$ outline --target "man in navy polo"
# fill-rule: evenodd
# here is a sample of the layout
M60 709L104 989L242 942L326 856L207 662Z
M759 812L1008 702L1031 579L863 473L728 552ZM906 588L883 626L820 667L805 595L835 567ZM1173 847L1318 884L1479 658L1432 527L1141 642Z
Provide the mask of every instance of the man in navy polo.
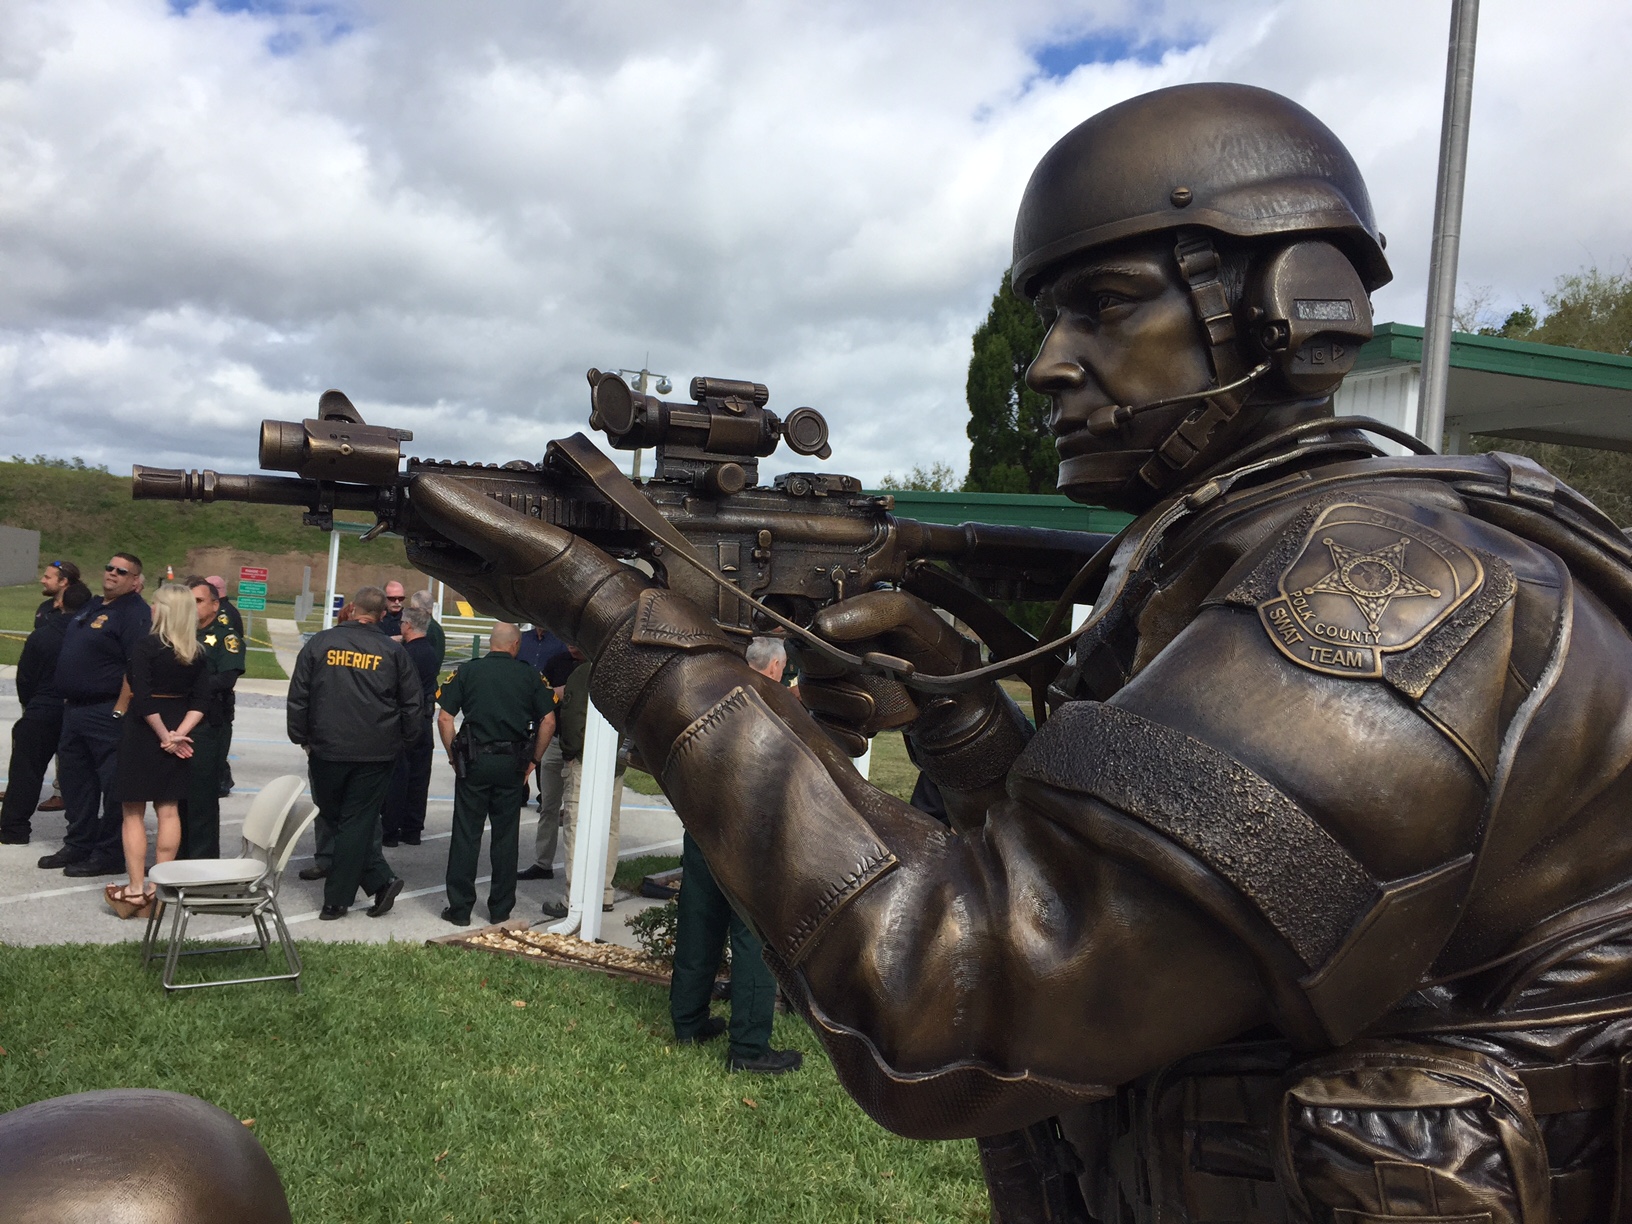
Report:
M59 775L63 785L68 827L63 847L37 862L42 869L62 868L69 877L117 874L126 870L121 841L122 811L113 787L121 725L114 710L134 647L151 630L150 610L140 596L142 568L140 559L129 552L115 553L103 572L102 595L93 598L68 624L55 674L56 687L66 700L58 757Z

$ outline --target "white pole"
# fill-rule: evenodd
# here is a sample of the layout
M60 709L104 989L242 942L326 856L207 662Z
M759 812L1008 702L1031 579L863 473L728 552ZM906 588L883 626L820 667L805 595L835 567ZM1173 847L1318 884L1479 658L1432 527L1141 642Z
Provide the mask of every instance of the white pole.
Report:
M576 931L582 940L593 943L600 935L605 878L619 734L591 702L587 710L578 807L567 918L549 929L564 936Z
M433 617L439 625L444 619L444 603L445 587L443 581L439 579L435 583L435 601L433 609Z
M327 577L327 593L321 627L325 630L333 626L335 614L334 605L337 588L338 565L341 533L331 527Z
M1453 0L1442 128L1420 382L1418 438L1438 452L1442 444L1447 402L1447 387L1457 277L1478 14L1478 0Z
M853 765L862 778L870 780L870 768L873 751L873 741L869 738L866 750L861 756L853 759Z

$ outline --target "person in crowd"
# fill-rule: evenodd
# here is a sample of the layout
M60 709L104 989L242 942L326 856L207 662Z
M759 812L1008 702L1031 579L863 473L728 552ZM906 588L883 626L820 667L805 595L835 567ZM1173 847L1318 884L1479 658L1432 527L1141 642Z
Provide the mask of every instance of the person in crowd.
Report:
M131 651L128 679L131 697L123 719L114 787L122 806L122 840L128 883L107 885L108 901L123 918L145 912L153 896L145 881L147 851L146 808L151 801L157 817L156 860L165 863L176 858L181 840L180 802L187 796L194 745L191 733L204 717L210 695L210 670L197 635L197 615L192 591L186 585L166 582L158 590L152 607L150 632Z
M244 627L241 613L227 594L226 580L221 575L209 575L204 580L213 590L219 605L218 615L221 619L222 627L228 629L241 640L245 640Z
M500 622L491 630L487 655L462 664L440 692L438 722L441 741L454 766L456 779L452 834L446 877L447 904L440 917L458 926L469 925L476 897L475 881L484 821L491 824L491 877L488 900L489 921L496 923L507 919L514 905L520 808L525 800L525 784L556 730L553 695L535 669L517 659L520 634L516 625ZM455 716L463 713L463 728L456 739Z
M81 575L78 566L71 561L55 560L46 565L39 580L44 598L36 610L34 618L34 628L39 628L49 619L62 611L64 606L64 596L70 587L77 585L88 592L81 581Z
M536 807L539 817L535 832L534 858L532 863L518 873L518 880L554 879L553 866L561 823L564 767L561 736L552 738L534 776L538 792ZM573 658L565 643L542 625L534 625L522 634L518 657L534 667L552 689L559 704L567 680L582 660Z
M55 672L69 619L91 599L88 589L77 581L65 586L59 593L60 605L36 627L26 640L17 665L16 693L23 712L12 728L12 748L8 772L8 788L0 805L0 844L28 844L32 830L31 817L36 810L46 808L39 800L46 770L57 751L63 720L64 700L55 683Z
M578 647L570 646L570 655L578 663L563 687L557 710L557 733L563 741L562 818L566 880L570 892L582 770L582 760L587 722L591 669ZM616 869L620 830L621 799L627 757L620 749L612 800L602 906L603 912L611 912L614 900L613 879ZM547 917L561 918L567 915L567 906L554 900L543 902L543 912Z
M422 728L413 745L403 750L396 759L382 812L383 846L420 845L424 826L433 752L433 720L440 662L427 632L427 626L433 623L429 611L416 605L403 613L402 636L404 648L412 661L419 679L423 711Z
M406 590L402 583L394 580L386 583L385 588L386 611L379 621L380 630L397 640L401 641L401 622L406 600Z
M311 881L327 878L332 865L334 838L334 826L320 810L313 824L315 847L312 865L300 869L299 876L302 880ZM355 609L351 601L343 601L340 608L335 611L334 626L349 624L353 619Z
M776 1050L770 1044L777 989L774 977L763 959L762 943L735 912L717 884L700 848L688 833L683 835L682 857L683 877L678 903L670 1009L677 1044L705 1043L729 1029L728 1069L777 1075L802 1067L802 1054L795 1050ZM788 662L784 643L777 637L754 637L745 654L750 667L773 681L780 682ZM731 1016L729 1024L708 1012L714 984L728 935L731 948Z
M221 767L219 773L218 798L226 798L231 794L235 784L230 763L230 749L235 716L235 692L230 689L219 695L224 725L224 734L220 752ZM224 638L229 632L247 649L248 644L240 612L227 596L225 579L218 575L205 577L205 582L212 588L219 605L217 616L218 633Z
M435 620L435 599L427 589L413 592L409 599L409 607L422 609L426 613L427 621L425 635L434 654L437 672L441 671L446 655L446 636L442 626Z
M423 729L420 682L405 647L379 632L378 623L386 608L386 597L379 587L365 586L353 595L351 621L320 632L307 641L297 657L287 699L287 727L290 740L307 751L312 794L322 817L332 827L332 852L320 920L342 919L354 903L359 885L374 899L367 915L377 917L389 912L404 884L383 857L379 814L395 758Z
M40 582L44 598L35 613L34 625L38 628L54 615L63 611L66 605L65 598L71 590L81 593L74 601L76 609L89 600L92 594L81 580L81 571L75 563L65 560L56 560L49 563L41 575ZM38 805L38 811L63 811L66 806L61 794L60 777L53 777L51 795ZM0 800L7 793L0 790Z
M122 813L114 782L121 728L114 712L135 648L147 637L151 624L148 606L139 594L142 584L141 560L130 552L118 552L104 567L101 596L93 597L68 622L55 673L55 685L66 701L58 750L58 771L64 782L68 828L62 848L38 861L41 869L62 869L65 875L79 878L118 873L123 869Z
M208 580L194 575L185 581L194 603L196 638L206 664L208 697L203 717L192 732L193 755L189 771L188 789L183 803L179 857L185 859L220 858L220 777L231 733L229 712L234 686L246 667L243 642L223 620L216 591Z

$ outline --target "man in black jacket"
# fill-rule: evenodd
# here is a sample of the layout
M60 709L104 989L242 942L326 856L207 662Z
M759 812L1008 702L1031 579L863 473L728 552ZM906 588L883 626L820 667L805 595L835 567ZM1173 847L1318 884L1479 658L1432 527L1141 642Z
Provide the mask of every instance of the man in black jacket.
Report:
M402 640L404 648L413 663L421 685L423 730L413 746L400 753L394 766L382 813L384 845L392 848L400 844L419 845L424 826L433 753L433 723L440 659L427 629L434 623L428 610L415 606L402 613Z
M37 862L42 869L61 868L67 876L81 877L121 873L126 869L121 843L122 809L113 788L120 728L115 707L134 647L151 629L150 609L140 596L142 564L134 554L120 551L104 567L101 596L93 598L68 621L55 673L55 684L66 701L57 763L65 787L68 827L63 847Z
M38 621L21 652L16 677L17 695L24 711L12 728L12 750L8 772L8 789L0 809L0 844L28 844L31 832L30 818L37 807L47 767L56 751L62 728L64 700L55 683L55 672L69 619L90 600L89 590L80 583L65 584L47 606L54 609Z
M321 920L341 919L354 901L359 884L375 899L367 914L375 918L389 911L403 884L383 858L379 814L395 757L424 734L420 678L406 650L377 629L386 604L383 591L370 585L353 595L353 619L312 636L297 658L287 700L287 723L289 738L308 752L312 793L322 815L334 828L333 858L326 885Z

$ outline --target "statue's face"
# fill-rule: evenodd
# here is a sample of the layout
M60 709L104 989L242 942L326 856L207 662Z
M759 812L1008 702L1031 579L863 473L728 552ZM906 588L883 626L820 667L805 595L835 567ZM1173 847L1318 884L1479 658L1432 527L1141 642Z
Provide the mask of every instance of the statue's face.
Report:
M1139 406L1211 386L1211 370L1200 327L1174 260L1171 236L1093 250L1064 263L1050 273L1037 295L1038 308L1050 328L1026 376L1029 387L1051 398L1050 427L1062 460L1061 489L1079 500L1126 505L1124 487L1145 453L1149 453L1191 406L1186 404L1137 416L1124 428L1094 437L1086 428L1091 412L1107 405Z

